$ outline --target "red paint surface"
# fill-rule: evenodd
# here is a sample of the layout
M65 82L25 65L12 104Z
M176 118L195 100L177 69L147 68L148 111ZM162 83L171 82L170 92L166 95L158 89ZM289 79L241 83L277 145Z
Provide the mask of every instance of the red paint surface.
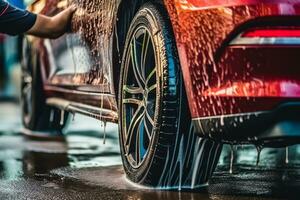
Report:
M272 24L288 24L292 27L300 27L300 0L164 0L172 23L176 40L192 117L202 117L260 111L272 109L282 102L300 100L300 61L300 47L292 46L253 46L249 47L243 46L228 46L231 40L239 34L256 27L255 25L262 20L266 21L266 27ZM97 47L98 41L94 36L100 35L93 32L100 29L90 26L92 22L100 26L95 20L81 15L77 25L86 40L86 47ZM78 76L78 79L66 79L70 76L65 76L63 80L74 86L74 81L81 84L83 79L89 87L94 80L103 80L97 73L97 66L91 66L87 77ZM58 1L47 1L42 13L47 13L48 8L54 8ZM78 101L92 105L100 101L79 97ZM49 62L45 49L40 52L45 62ZM45 74L50 70L50 65L44 64ZM91 4L86 4L92 7L88 10L96 8ZM94 51L90 51L92 55L96 55ZM252 26L246 25L251 21ZM104 34L107 31L99 31ZM62 44L58 40L56 44Z
M253 4L270 3L287 3L285 2L294 3L299 1L297 0L185 0L179 0L180 4L184 5L188 5L199 9L209 7L217 7L222 6L220 7L229 6L241 6Z
M242 46L228 47L229 42L237 35L253 27L247 26L247 22L251 21L255 29L255 23L268 18L266 23L277 24L279 21L289 25L291 21L300 22L300 0L289 1L285 0L230 0L226 1L216 0L165 0L172 23L176 39L191 112L192 118L260 111L272 109L284 101L300 101L300 47L282 46L273 47L267 46L246 47ZM230 89L234 88L234 92L229 93L223 92Z

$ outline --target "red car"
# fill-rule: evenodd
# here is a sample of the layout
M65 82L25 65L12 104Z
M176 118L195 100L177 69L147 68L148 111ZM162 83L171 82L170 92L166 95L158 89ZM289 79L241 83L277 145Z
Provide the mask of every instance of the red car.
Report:
M72 20L72 32L56 40L27 37L24 44L22 97L23 117L24 126L29 130L38 131L49 130L59 135L70 113L79 113L91 116L105 122L119 122L121 154L125 171L131 181L148 186L166 188L194 188L206 185L215 168L224 143L237 144L249 143L279 147L300 143L300 0L129 0L74 0L69 2L76 5L78 9ZM30 7L32 11L53 15L66 7L68 0L37 0Z

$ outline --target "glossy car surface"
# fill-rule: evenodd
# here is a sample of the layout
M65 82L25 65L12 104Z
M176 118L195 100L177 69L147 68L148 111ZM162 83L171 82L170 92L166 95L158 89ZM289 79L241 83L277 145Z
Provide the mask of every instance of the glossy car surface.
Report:
M231 127L224 128L228 130L245 122L251 116L255 116L259 113L274 110L283 103L299 101L299 63L298 58L299 48L299 35L281 35L280 31L274 35L251 36L243 38L243 34L255 30L287 30L291 29L297 32L299 24L299 1L272 0L246 1L205 1L190 0L186 1L176 1L175 6L168 6L169 11L172 11L171 16L175 34L189 101L191 114L198 127L199 132L205 132L220 138L225 137L220 134L220 128L216 127L224 125L224 119L230 121ZM273 125L268 118L263 117L253 124L258 129L262 126L259 122L267 124L261 130L265 131ZM252 135L239 133L233 138L228 135L228 140L254 137L257 132ZM219 122L209 123L207 119L212 116L220 116ZM166 5L172 5L170 0ZM239 132L249 132L243 129ZM232 116L239 119L230 119Z
M118 109L117 100L124 97L119 93L123 72L120 64L126 61L126 37L136 14L148 1L157 4L164 9L164 13L170 21L178 54L190 113L196 133L202 138L209 138L220 143L251 143L266 144L272 146L280 146L299 143L300 133L300 65L300 0L177 0L137 0L133 1L119 0L74 0L69 2L76 5L78 9L72 20L72 32L56 40L43 39L28 37L32 52L37 55L42 77L43 88L47 100L47 104L72 113L77 112L95 117L103 121L117 122L123 112ZM37 0L30 7L32 11L52 16L67 6L69 1L59 0ZM144 100L146 105L150 101L157 103L154 98ZM164 77L163 73L157 70L157 78ZM153 85L159 97L158 87ZM126 91L130 93L136 93L131 90ZM137 42L139 36L134 36ZM143 93L147 98L149 93ZM163 120L157 123L165 124Z

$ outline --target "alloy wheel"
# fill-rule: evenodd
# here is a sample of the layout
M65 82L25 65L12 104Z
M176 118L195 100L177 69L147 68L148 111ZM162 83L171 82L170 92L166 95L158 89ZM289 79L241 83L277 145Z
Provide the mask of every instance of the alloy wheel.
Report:
M32 89L33 85L32 80L33 80L32 75L32 71L29 66L30 66L31 63L30 62L29 47L26 41L24 39L23 50L22 70L21 85L21 89L22 101L23 119L26 124L28 124L31 118L32 110Z
M122 85L122 98L121 105L122 112L121 116L123 132L122 133L124 149L125 149L125 154L132 167L136 168L140 166L146 158L153 136L153 131L156 122L155 117L157 114L158 93L157 92L158 84L155 52L152 38L148 29L141 25L133 34L130 43L130 48L125 58L125 68L124 77Z

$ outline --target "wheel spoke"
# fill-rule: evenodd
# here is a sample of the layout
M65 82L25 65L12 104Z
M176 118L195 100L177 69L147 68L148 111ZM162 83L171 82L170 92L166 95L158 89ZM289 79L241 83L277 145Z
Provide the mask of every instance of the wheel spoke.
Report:
M140 149L141 145L140 140L141 133L139 129L137 132L136 139L135 143L136 142L135 148L136 160L136 164L139 164L141 160L141 154ZM140 122L139 125L140 127Z
M145 84L144 81L143 74L142 76L141 68L138 62L137 56L136 41L137 40L133 39L133 43L131 45L131 56L132 64L134 75L138 84L141 88L143 88Z
M130 145L132 144L132 140L134 135L134 131L139 127L140 123L141 120L144 114L144 108L143 106L139 106L137 110L133 116L130 123L127 133L126 143L124 144L129 145L128 150L130 149Z
M143 94L143 90L144 91L141 87L137 87L126 85L122 86L124 87L123 90L128 93L131 94Z
M143 120L144 120L144 125L149 141L151 138L151 134L149 130L148 125L146 121L146 120L145 116Z
M125 98L127 99L123 99L123 104L134 104L140 106L141 106L143 102L144 101L133 98Z
M31 102L31 97L29 96L25 97L28 99L26 99L27 103L28 114L31 114L32 109Z
M154 122L150 115L149 114L148 110L147 109L146 107L145 111L145 115L147 119L148 119L152 126L154 126Z
M146 84L147 86L150 80L151 80L152 76L156 74L156 69L154 66L154 68L147 77L146 80Z
M22 90L23 94L26 96L28 96L31 92L31 88L32 88L30 84L26 84Z
M31 87L32 89L31 85L27 84L29 85L26 85L23 89L23 94L25 99L26 99L25 103L28 115L29 114L31 114L32 108L31 103L32 99L31 94Z
M143 36L142 51L141 60L142 70L145 71L145 66L147 55L148 49L150 38L148 34L146 29L145 28L144 38Z
M151 86L147 89L148 93L152 92L153 90L157 88L157 84L155 84Z
M32 78L27 72L23 72L22 78L23 76L23 82L27 84L31 84L32 82Z

